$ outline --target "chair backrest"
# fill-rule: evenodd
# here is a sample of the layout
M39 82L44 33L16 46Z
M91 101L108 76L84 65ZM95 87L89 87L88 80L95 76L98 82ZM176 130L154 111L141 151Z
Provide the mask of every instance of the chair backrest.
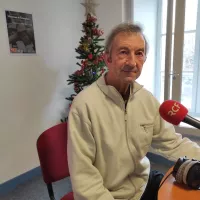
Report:
M41 167L42 172L43 176L44 182L48 184L62 179L68 176L69 176L69 171L67 157L67 123L61 123L59 124L54 126L48 129L42 133L39 137L37 141L37 149Z

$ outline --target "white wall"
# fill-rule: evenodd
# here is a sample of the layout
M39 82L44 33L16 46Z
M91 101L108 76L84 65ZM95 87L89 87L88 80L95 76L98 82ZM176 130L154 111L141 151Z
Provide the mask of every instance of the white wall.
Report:
M97 2L99 4L96 10L96 13L98 18L98 22L103 29L104 31L104 37L106 37L110 30L115 26L120 23L124 21L132 21L132 8L129 6L132 6L132 0L96 0L96 4Z
M80 4L80 0L1 0L0 5L0 62L0 133L0 184L27 171L40 165L39 164L36 149L36 140L43 130L60 121L60 114L67 102L64 98L71 92L65 81L72 72L77 68L75 56L76 56L74 48L77 47L81 34L82 23L84 20L84 7ZM7 34L4 9L34 14L33 15L37 55L28 56L10 55Z
M123 12L122 13L123 4L123 0L97 0L95 1L99 4L96 10L96 15L97 13L98 20L100 27L102 27L104 31L104 35L106 38L106 36L112 27L113 27L119 23L122 22Z

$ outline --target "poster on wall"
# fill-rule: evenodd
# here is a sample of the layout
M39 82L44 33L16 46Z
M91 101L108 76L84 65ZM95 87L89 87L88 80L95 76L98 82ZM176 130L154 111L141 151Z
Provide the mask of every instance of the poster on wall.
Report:
M32 14L23 13L19 12L11 11L6 10L5 12L7 25L8 36L10 53L15 54L36 54L36 48L35 43L34 30L33 23Z

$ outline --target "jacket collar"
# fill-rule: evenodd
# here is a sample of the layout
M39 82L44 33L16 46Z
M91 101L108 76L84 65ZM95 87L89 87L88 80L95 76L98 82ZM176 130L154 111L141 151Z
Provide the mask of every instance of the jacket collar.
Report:
M106 85L105 78L105 74L107 73L105 73L96 81L98 82L96 82L98 86L105 95L111 98L114 102L118 104L122 102L124 106L124 102L123 99L121 95L116 89L116 88L110 85ZM135 93L140 90L143 86L138 83L134 81L133 81L130 88L131 88L130 91L130 97L128 98L132 98Z

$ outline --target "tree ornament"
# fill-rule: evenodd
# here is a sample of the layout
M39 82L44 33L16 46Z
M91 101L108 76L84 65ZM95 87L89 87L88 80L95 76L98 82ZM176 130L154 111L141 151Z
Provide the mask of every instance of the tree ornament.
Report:
M85 3L81 3L85 8L86 9L85 13L85 17L86 16L91 13L92 14L96 16L95 7L96 7L100 4L94 3L94 1L92 0L85 0Z
M91 61L93 57L93 54L91 52L88 56L88 57Z

